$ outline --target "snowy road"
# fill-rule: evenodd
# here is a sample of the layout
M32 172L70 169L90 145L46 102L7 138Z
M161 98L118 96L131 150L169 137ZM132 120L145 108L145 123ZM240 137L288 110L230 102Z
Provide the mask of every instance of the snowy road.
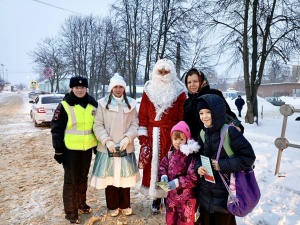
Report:
M6 225L23 224L37 225L41 224L45 225L70 224L64 217L62 198L63 170L62 165L57 164L53 158L54 151L52 147L51 133L49 127L35 127L29 115L30 108L29 99L26 94L8 93L6 94L0 93L0 154L1 160L0 169L1 173L0 182L0 224ZM150 206L151 202L150 198L146 198L139 193L138 187L131 189L131 202L134 215L127 217L121 215L115 218L112 218L106 215L106 208L104 195L104 191L89 187L88 192L88 203L93 209L92 214L81 216L81 224L134 224L138 225L147 224L164 224L164 215L153 216L150 212Z

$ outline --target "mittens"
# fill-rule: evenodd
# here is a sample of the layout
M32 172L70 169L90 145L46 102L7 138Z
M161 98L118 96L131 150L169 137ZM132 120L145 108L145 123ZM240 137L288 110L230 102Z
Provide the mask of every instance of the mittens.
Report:
M126 149L128 144L129 144L129 139L130 138L126 137L122 139L120 143L120 150L122 151Z
M54 154L54 158L60 165L63 161L63 154Z
M138 166L139 169L144 169L146 165L150 162L152 157L152 153L149 145L147 144L142 144L140 150Z
M175 190L179 185L178 180L179 179L175 179L173 180L169 182L168 183L168 184L169 188L168 186L169 191Z
M166 175L162 175L161 178L161 182L168 182L168 176Z
M144 145L148 144L148 137L143 135L138 137L139 139L140 146L141 145L145 144Z

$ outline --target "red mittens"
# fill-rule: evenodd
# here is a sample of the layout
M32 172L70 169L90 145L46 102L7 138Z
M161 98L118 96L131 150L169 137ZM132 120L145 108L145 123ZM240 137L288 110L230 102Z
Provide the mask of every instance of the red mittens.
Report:
M144 169L144 168L151 160L152 156L152 152L149 145L148 141L148 137L144 136L139 136L140 146L141 144L140 150L138 166L139 169Z

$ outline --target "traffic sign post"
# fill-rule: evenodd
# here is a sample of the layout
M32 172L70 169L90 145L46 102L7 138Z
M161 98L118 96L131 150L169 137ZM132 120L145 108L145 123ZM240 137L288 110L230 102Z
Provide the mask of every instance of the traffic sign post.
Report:
M37 81L33 80L30 82L30 86L33 88L37 88Z
M53 72L51 68L45 67L47 68L44 68L42 72L43 74L46 78L50 78L53 74Z

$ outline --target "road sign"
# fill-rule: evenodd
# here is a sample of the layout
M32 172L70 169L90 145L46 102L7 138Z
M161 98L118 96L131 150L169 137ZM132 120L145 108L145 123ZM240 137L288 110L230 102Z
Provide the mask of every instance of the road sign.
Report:
M30 86L34 88L38 87L37 86L37 81L33 80L30 82Z
M44 68L42 72L45 77L48 78L52 76L53 75L52 72L53 72L51 68L45 67L47 68Z

